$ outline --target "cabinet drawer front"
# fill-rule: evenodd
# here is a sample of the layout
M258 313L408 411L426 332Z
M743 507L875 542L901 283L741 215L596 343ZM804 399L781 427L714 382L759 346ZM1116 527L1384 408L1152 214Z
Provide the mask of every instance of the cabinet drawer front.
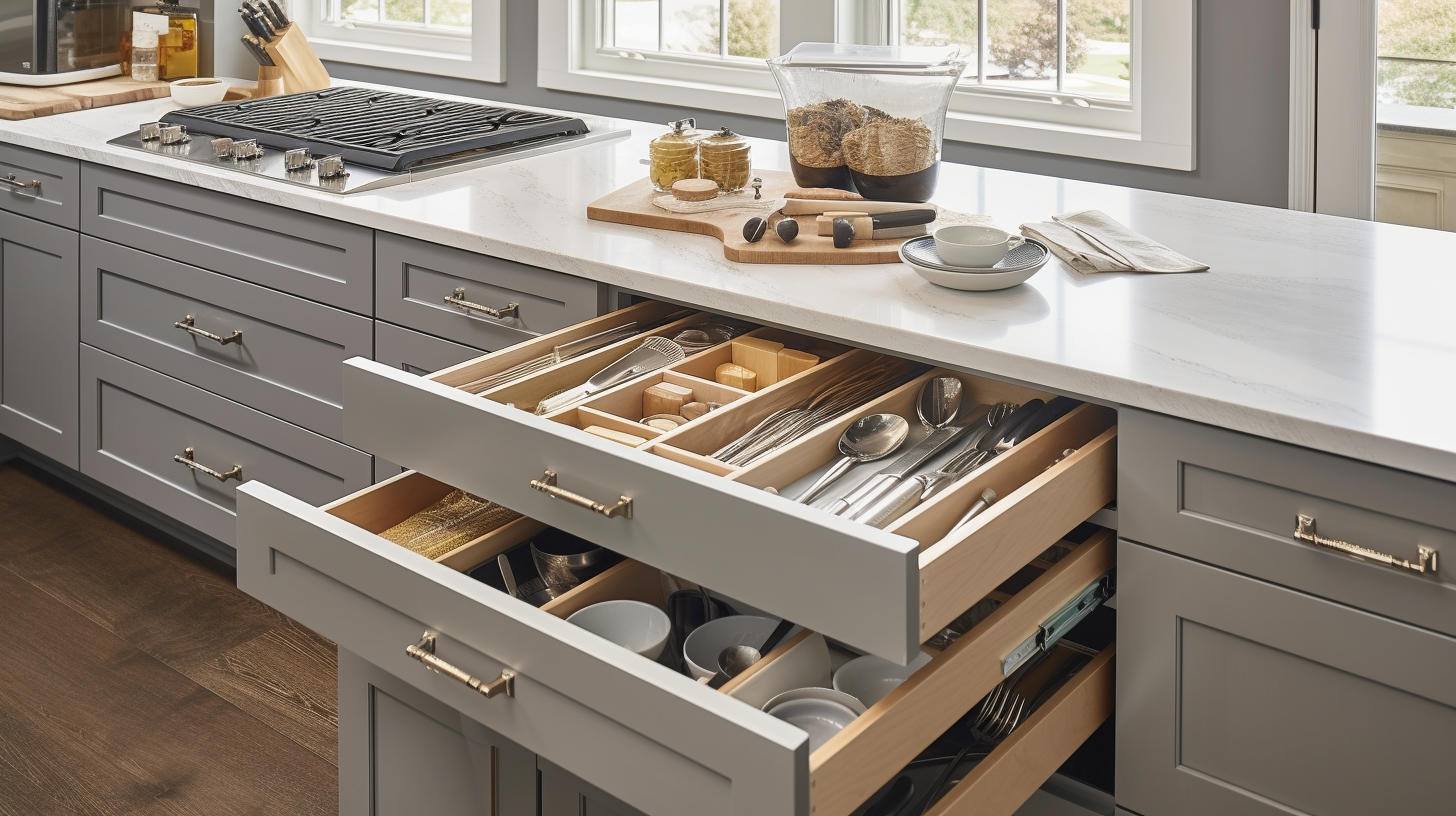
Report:
M376 245L376 317L490 352L538 335L564 328L597 315L605 298L603 286L592 281L500 259L381 233ZM518 307L517 317L499 319L444 302L459 288L465 301L499 310L513 303Z
M375 320L375 360L386 365L417 376L448 368L479 356L481 350Z
M221 397L104 352L81 345L81 471L171 517L231 545L235 542L235 502L239 480L221 481L173 459L193 447L195 461L222 473L240 465L243 480L265 479L311 501L325 502L369 485L373 463L368 455Z
M1274 816L1293 812L1337 816L1375 813L1446 814L1456 793L1448 766L1456 741L1456 639L1124 541L1119 545L1117 744L1118 804L1140 813L1177 813L1189 816Z
M373 232L369 229L250 200L107 168L87 165L82 175L82 231L91 235L362 314L372 311Z
M6 144L0 144L0 178L11 176L26 187L15 187L9 184L0 184L0 209L44 221L73 230L79 227L79 210L80 161ZM33 182L41 182L37 188Z
M77 362L75 353L78 237L75 232L0 211L0 435L7 436L68 467L76 468L78 449Z
M1456 485L1311 450L1147 412L1123 412L1119 500L1120 533L1126 538L1456 636ZM1357 558L1293 537L1299 514L1315 518L1317 534L1416 562L1419 545L1438 551L1438 569L1423 574Z
M342 361L352 356L372 356L372 320L101 240L83 237L81 312L86 318L81 333L84 342L330 437L342 437ZM195 329L228 338L241 331L239 340L225 344L177 326L191 316Z
M807 816L807 738L803 732L493 589L259 482L240 488L238 580L240 588L511 741L548 758L649 813L661 816L681 813L684 802L694 802L694 812L740 816ZM428 630L437 634L436 655L476 677L493 678L504 668L516 670L514 696L489 699L455 681L427 670L405 653Z

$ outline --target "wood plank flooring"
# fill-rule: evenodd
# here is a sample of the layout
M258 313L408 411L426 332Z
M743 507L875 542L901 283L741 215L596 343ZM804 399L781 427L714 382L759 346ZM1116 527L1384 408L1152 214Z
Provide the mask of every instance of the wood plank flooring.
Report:
M232 569L144 527L31 466L12 462L0 466L0 816L311 816L337 813L337 681L334 645L237 590Z

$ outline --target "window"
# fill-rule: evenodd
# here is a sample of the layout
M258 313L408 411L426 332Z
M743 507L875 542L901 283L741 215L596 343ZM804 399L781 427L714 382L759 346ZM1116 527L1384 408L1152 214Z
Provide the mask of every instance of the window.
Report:
M503 0L293 0L293 12L321 59L497 82L504 81L503 52L500 39L503 26Z
M783 109L763 60L802 42L960 46L971 64L954 99L946 127L947 139L1180 169L1193 169L1194 0L540 0L538 86L782 119Z
M1378 102L1385 104L1449 109L1456 108L1456 0L1380 0L1378 48Z

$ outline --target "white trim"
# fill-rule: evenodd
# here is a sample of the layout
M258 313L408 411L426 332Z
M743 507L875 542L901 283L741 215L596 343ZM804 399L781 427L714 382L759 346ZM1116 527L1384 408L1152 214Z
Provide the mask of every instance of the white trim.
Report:
M1318 33L1318 97L1316 109L1316 137L1315 212L1369 220L1374 218L1376 109L1377 3L1372 0L1321 0L1321 27Z
M322 21L324 0L292 0L292 13L320 59L339 62L492 82L505 82L505 0L472 0L472 32L467 36L455 37L402 27L396 33L385 26L359 26L360 36L350 38L349 29ZM388 45L380 40L393 40Z
M1313 0L1290 0L1289 127L1288 162L1288 209L1312 213L1315 208L1315 147L1317 78L1316 73L1317 33L1312 27Z

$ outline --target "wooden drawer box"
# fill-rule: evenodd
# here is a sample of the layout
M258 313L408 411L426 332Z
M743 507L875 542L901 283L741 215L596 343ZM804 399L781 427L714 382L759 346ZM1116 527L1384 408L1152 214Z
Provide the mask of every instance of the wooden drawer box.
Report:
M81 341L337 440L343 434L341 361L352 356L373 356L373 320L84 235L81 256L82 281L81 290ZM190 316L193 332L182 327Z
M905 664L923 643L1039 553L1114 499L1116 423L1113 411L1085 404L881 531L806 507L764 489L784 490L837 459L836 439L856 416L887 410L911 417L920 383L939 372L927 371L747 467L737 468L709 459L707 455L785 406L805 401L820 389L877 363L876 354L847 349L816 366L658 437L614 401L632 402L651 377L602 392L586 403L542 417L509 405L531 406L554 390L578 382L640 343L637 337L558 365L532 378L478 395L459 388L568 342L629 321L669 315L674 306L644 303L421 379L369 360L350 360L345 371L345 440L356 447L433 476L633 558L782 616L864 651ZM972 404L1047 396L1025 388L957 373ZM553 498L541 489L545 472L554 472L559 487L609 506L629 496L632 516L610 518ZM727 351L716 346L652 377L701 378ZM633 449L583 432L581 427L615 421L651 438ZM1001 499L967 525L951 528L987 487ZM668 334L701 318L687 317L656 333Z
M371 458L366 454L208 392L83 344L80 348L81 433L80 471L103 483L225 543L235 546L235 506L237 489L243 480L261 479L317 503L327 502L371 483ZM222 480L175 460L191 449L195 463L223 473L240 466L241 478Z
M417 473L407 473L321 509L256 481L239 489L239 587L499 735L536 753L650 816L677 816L690 801L693 812L742 816L847 816L1002 680L1002 659L1043 622L1112 567L1113 534L1099 530L1080 543L1062 542L1067 553L1054 563L1031 563L1026 581L988 593L1000 605L900 687L811 755L806 733L757 709L774 667L817 637L807 631L790 639L747 672L717 691L569 624L563 618L586 605L619 597L663 604L662 574L643 563L627 560L538 609L462 574L545 528L525 517L430 561L376 535L440 499L452 487ZM1011 814L1110 713L1113 649L1109 647L1081 669L942 802L935 814ZM486 681L509 669L515 672L513 693L488 699L459 681L428 671L405 653L427 631L436 635L436 657Z
M376 246L376 318L491 352L588 319L601 312L607 287L589 280L391 234L379 233ZM472 304L503 311L514 305L513 313L499 317L463 304Z
M100 166L86 165L81 177L81 231L87 234L367 316L373 310L373 230L243 198Z
M6 144L0 144L0 181L0 199L0 210L30 217L73 230L78 229L80 209L79 205L80 161Z
M1456 485L1350 459L1147 412L1124 409L1119 490L1120 534L1125 538L1448 634L1456 636ZM1424 574L1319 546L1293 537L1299 515L1313 517L1317 534L1417 563L1420 546L1437 552Z

